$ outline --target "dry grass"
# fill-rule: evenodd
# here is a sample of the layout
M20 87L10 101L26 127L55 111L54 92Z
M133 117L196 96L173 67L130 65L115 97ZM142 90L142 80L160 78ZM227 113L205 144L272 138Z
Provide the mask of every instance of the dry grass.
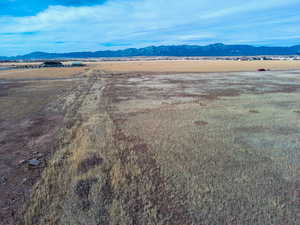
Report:
M26 211L25 224L154 224L190 224L189 216L185 204L185 199L180 199L183 195L173 189L161 175L160 169L144 144L138 138L129 136L119 129L117 123L113 119L107 103L111 101L110 90L100 98L97 96L102 82L96 81L89 87L83 87L89 89L88 95L81 95L76 98L78 103L69 108L68 119L76 121L63 135L61 150L55 156L39 184L38 184ZM97 111L98 107L102 107L103 111ZM102 159L95 161L92 159Z
M95 63L92 65L99 69L110 72L213 72L252 71L262 68L273 70L291 70L300 69L300 61L233 61L211 60L177 60L175 61L165 60L163 61L149 61L127 62L103 62Z
M297 220L297 206L293 199L293 194L299 187L297 183L299 178L299 156L296 145L299 147L299 133L294 130L297 119L289 109L279 111L272 104L265 108L266 100L271 98L267 95L262 102L257 99L256 105L260 105L261 114L250 116L247 102L251 99L253 104L253 96L248 96L240 100L236 98L228 102L221 100L204 108L196 104L186 104L173 110L158 110L133 116L124 124L124 128L134 134L139 134L156 154L156 158L164 170L165 176L172 177L174 182L180 187L187 186L189 192L187 197L197 224L295 224ZM207 126L196 126L194 121L207 121ZM254 129L263 126L265 130L259 132ZM241 131L240 127L249 127L253 129ZM280 135L279 128L283 134L284 130L289 133ZM278 117L271 116L276 112ZM289 117L290 121L282 119ZM294 99L299 98L299 93ZM273 96L275 101L278 96ZM281 100L286 101L283 97Z
M0 184L0 225L15 225L19 217L18 211L29 197L32 186L39 178L47 160L56 147L56 134L62 124L63 118L63 111L62 107L65 101L64 97L78 85L77 81L64 80L46 81L16 81L0 83L0 160L0 178L6 181ZM42 162L38 168L31 168L27 167L27 163L19 163L32 158L37 158Z
M65 225L82 224L219 224L253 224L291 225L298 224L299 159L300 131L299 116L299 95L300 81L297 72L237 73L213 74L209 77L204 74L137 75L104 76L94 70L69 97L66 107L65 126L61 134L60 147L37 185L25 210L25 224L61 224Z
M17 66L32 65L39 65L42 63L40 62L0 62L0 67L6 67Z
M87 70L87 68L84 68L68 67L66 68L53 68L33 69L21 69L5 71L0 71L0 79L39 79L64 78L68 78L76 76L78 76Z
M195 224L295 224L299 220L297 212L298 207L294 197L299 189L299 163L300 157L298 153L299 143L299 131L300 127L298 115L294 111L300 107L298 100L299 96L298 90L291 93L288 89L280 87L282 83L296 85L300 84L298 79L288 80L295 76L288 73L271 73L262 77L258 81L254 73L246 73L230 78L223 75L215 75L210 82L203 82L203 77L195 75L179 75L151 77L144 76L140 78L129 79L128 83L121 79L116 82L113 89L116 96L126 96L126 99L118 99L114 104L118 109L115 114L122 123L121 128L130 134L135 135L142 139L154 156L155 161L160 165L164 177L168 177L179 190L187 190L188 208ZM228 94L226 83L233 83L234 80L238 85L233 88L242 95L233 96ZM195 95L193 101L181 94L191 92ZM267 88L261 85L269 82L273 83L272 88ZM206 93L215 98L209 98L201 92L206 86ZM193 85L185 84L185 80L193 80ZM163 81L165 85L163 91L159 86Z

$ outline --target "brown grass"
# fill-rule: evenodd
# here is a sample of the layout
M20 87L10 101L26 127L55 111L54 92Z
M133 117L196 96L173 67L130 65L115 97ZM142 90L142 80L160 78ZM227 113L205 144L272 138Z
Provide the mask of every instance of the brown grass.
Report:
M65 126L61 135L60 146L33 192L25 210L25 224L61 225L102 224L114 225L155 224L239 224L252 225L256 224L289 225L297 224L299 180L299 157L298 150L300 145L298 116L299 104L299 79L296 72L249 73L223 74L214 74L210 77L197 74L175 74L154 76L142 74L137 76L128 74L116 76L106 75L95 69L70 96L70 104L66 106Z
M300 61L235 61L209 60L178 60L174 61L164 60L162 61L149 61L127 62L101 62L92 64L97 68L105 71L112 72L227 72L238 71L236 72L245 71L255 71L258 69L263 68L273 70L289 70L300 69Z
M0 71L0 79L29 79L56 78L67 78L74 77L74 76L82 74L88 68L77 68L73 67L75 68L53 68L33 69L21 69L5 71Z
M295 224L297 220L297 191L299 187L299 167L297 163L299 159L298 149L300 145L297 118L297 114L293 111L298 109L299 92L297 88L292 92L288 92L280 86L282 81L289 85L299 85L299 80L295 77L291 78L288 73L272 73L272 80L267 75L259 75L255 73L239 75L234 77L226 77L227 75L214 74L209 82L198 82L197 77L201 81L201 75L196 75L143 76L139 79L135 78L126 83L126 78L116 79L111 92L115 97L116 101L112 102L115 107L113 114L117 116L122 130L131 135L140 137L149 150L154 156L155 161L161 166L163 177L167 177L182 190L188 190L186 197L189 203L188 208L194 224L271 224L275 225L284 224ZM229 95L227 82L239 81L240 86L233 89L241 95ZM195 100L189 100L190 96L174 94L180 92L187 92L193 90ZM161 81L165 82L171 76L177 81L165 83L164 90L160 89ZM196 92L205 88L205 93L218 98L209 98ZM269 81L273 88L263 87L267 84L264 79ZM247 94L242 93L249 84L251 86ZM185 81L193 79L193 84ZM118 96L128 97L120 100ZM222 79L222 84L217 81ZM250 83L252 79L256 81Z
M36 189L27 208L25 218L25 224L112 224L147 224L151 225L162 224L191 224L184 197L180 189L177 193L165 177L161 176L160 168L148 148L141 139L135 136L128 136L119 126L119 120L114 119L109 103L113 100L112 90L108 87L100 98L94 98L98 93L101 82L97 81L88 90L88 95L77 96L76 101L82 101L76 108L71 107L68 119L78 121L65 130L62 142L67 143L55 156ZM98 107L105 107L98 111ZM72 108L77 111L72 113Z
M255 95L247 95L206 101L208 106L204 108L194 103L173 106L174 110L165 110L160 107L147 113L143 113L131 116L122 128L133 134L137 134L144 139L162 167L166 177L172 177L172 181L181 187L188 186L188 193L187 198L194 217L197 224L293 224L297 221L297 209L294 192L299 189L299 167L295 164L299 158L297 151L299 133L294 128L297 119L290 108L278 109L275 104L268 103L269 99L276 102L285 101L292 98L295 103L299 93L288 96L281 94L268 95L264 97ZM254 104L260 113L248 114ZM242 131L239 127L248 127L252 129ZM131 107L137 107L134 103Z

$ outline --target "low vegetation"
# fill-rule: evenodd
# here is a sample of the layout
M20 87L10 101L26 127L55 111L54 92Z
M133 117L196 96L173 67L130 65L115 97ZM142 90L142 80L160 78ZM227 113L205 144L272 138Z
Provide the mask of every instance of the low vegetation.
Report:
M299 219L299 157L298 150L300 145L299 120L299 93L300 85L299 72L233 73L195 74L125 74L113 75L94 68L70 91L64 97L64 117L57 141L56 153L52 157L40 180L35 185L23 211L24 219L20 224L62 224L66 225L83 224L181 224L280 224L295 225Z

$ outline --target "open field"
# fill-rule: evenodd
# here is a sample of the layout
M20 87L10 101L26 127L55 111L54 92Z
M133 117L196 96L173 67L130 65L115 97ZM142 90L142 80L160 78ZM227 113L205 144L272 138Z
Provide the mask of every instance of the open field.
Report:
M33 69L24 69L8 70L0 71L0 79L33 79L62 78L66 78L71 77L78 76L83 73L86 69L87 68L81 67L75 67L71 68L53 68Z
M107 62L89 63L92 65L96 65L100 69L109 72L158 72L156 73L165 72L230 72L237 71L235 72L246 71L255 71L258 69L263 68L273 70L293 70L300 69L300 61L274 61L276 60L268 61L240 61L206 60L176 60L172 61L168 60L163 60L161 61L144 61L122 62Z
M33 66L35 65L39 65L42 63L40 62L0 62L0 68L3 67L9 67L20 66L29 65Z
M292 225L299 224L300 188L300 71L238 72L199 73L187 72L187 69L198 69L193 62L171 62L98 63L90 66L89 70L77 75L62 76L53 71L53 79L44 71L45 80L26 72L30 80L22 79L0 80L0 152L1 156L0 163L0 224L24 224L28 225L45 224L79 225L84 224L154 224L199 224ZM29 166L23 160L37 158L43 163L38 168Z
M63 126L64 110L63 106L66 102L65 95L77 86L76 81L47 80L43 81L9 82L0 83L0 152L1 156L0 161L0 224L15 224L19 217L18 211L30 195L30 191L34 183L38 180L41 173L46 165L46 161L50 158L56 147L56 142L58 131ZM24 160L37 159L41 161L41 165L35 168L30 168Z
M137 61L110 61L100 62L102 61L94 62L84 60L84 63L88 65L88 67L111 73L132 73L136 72L159 73L164 72L168 73L203 72L235 72L256 71L262 68L274 71L299 70L300 68L300 60L275 60L253 61L220 60L149 60L143 61L140 59ZM16 78L23 77L28 79L28 76L33 77L45 76L46 72L50 75L58 77L64 77L74 73L83 71L87 68L64 68L63 70L60 68L46 68L43 73L35 72L32 70L22 70L0 71L0 78L4 78L7 76L12 76ZM40 65L40 62L22 63L8 62L10 63L0 63L0 68L26 65ZM75 61L67 61L63 64L70 65Z

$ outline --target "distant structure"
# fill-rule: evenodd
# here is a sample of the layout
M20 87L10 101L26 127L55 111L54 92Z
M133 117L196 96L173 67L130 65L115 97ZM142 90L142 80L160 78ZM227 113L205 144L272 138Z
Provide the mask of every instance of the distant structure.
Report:
M73 67L83 67L87 65L81 62L74 62L70 65Z
M64 67L64 64L59 61L46 61L42 63L39 67Z
M267 69L261 68L256 71L261 72L270 71L270 69Z

